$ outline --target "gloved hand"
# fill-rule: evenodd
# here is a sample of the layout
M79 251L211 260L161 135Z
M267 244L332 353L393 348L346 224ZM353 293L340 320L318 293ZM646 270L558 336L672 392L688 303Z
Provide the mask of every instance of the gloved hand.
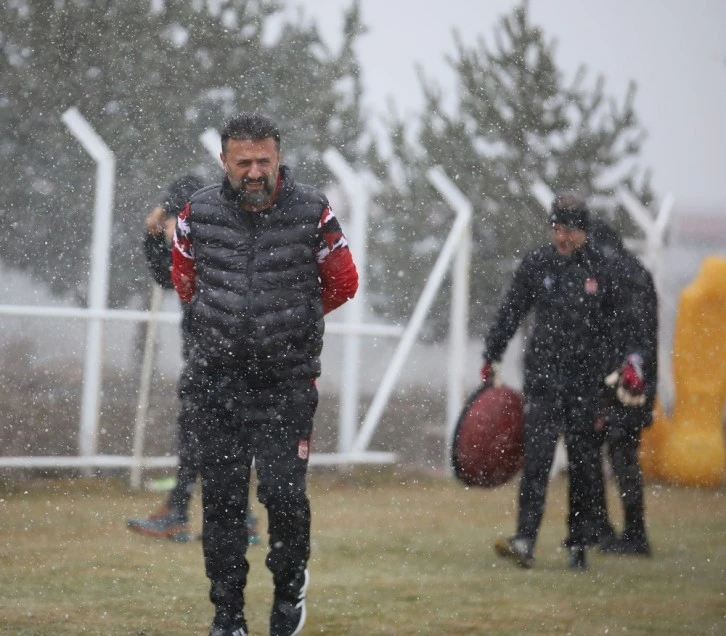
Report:
M616 397L623 404L627 406L641 406L645 404L646 400L644 393L644 377L642 368L643 362L641 357L637 354L630 354L626 358L620 368L608 375L605 379L605 384L616 389Z
M500 386L501 383L498 376L499 374L499 363L485 360L480 372L480 376L483 383L494 386Z

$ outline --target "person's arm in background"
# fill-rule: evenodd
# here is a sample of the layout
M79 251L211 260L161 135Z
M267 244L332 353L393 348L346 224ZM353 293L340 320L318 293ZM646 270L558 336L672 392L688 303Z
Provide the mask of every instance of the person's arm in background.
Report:
M182 302L187 303L191 301L196 291L196 264L189 222L190 204L187 203L177 219L172 251L172 264L171 277L174 287Z
M338 221L329 206L323 210L318 228L319 238L315 251L321 283L321 291L325 315L340 306L350 299L354 297L358 287L358 274L346 238Z
M513 281L507 291L485 339L485 366L500 362L508 343L534 304L536 295L533 289L533 281L538 280L535 274L537 268L534 256L530 252L516 270ZM482 368L482 379L484 379L484 368Z
M616 356L612 363L614 369L605 380L605 384L613 388L619 401L626 406L643 406L646 402L646 383L649 379L646 375L646 367L650 368L653 336L650 332L653 318L657 329L657 316L646 316L645 295L647 290L649 274L642 268L635 265L636 257L628 253L620 255L610 266L612 279L611 286L613 322L610 336L615 346ZM657 356L657 334L655 354Z
M628 353L635 352L642 360L642 369L643 393L645 397L644 407L649 411L653 408L657 389L658 377L658 299L653 278L649 271L643 266L635 255L628 253L629 258L625 259L629 298L628 304L633 324L631 330L632 340L625 344L629 345Z
M173 236L173 225L176 219L168 217L164 210L163 206L157 205L152 210L145 220L145 232L143 244L147 264L155 282L165 289L172 289L171 272L172 259L170 246Z

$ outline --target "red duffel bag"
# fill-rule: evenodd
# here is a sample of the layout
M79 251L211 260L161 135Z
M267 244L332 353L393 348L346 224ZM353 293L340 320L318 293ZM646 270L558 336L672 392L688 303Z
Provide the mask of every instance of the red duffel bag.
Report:
M483 385L470 396L460 415L455 429L452 447L452 463L456 477L466 485L491 488L502 485L508 481L523 467L523 421L524 401L520 392L505 386L497 386Z

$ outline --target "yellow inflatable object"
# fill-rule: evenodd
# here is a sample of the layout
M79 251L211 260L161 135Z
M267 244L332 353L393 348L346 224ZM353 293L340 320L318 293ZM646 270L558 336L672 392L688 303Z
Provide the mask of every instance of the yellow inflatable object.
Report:
M673 483L690 486L717 487L723 482L726 465L726 454L723 429L724 403L726 399L726 258L710 257L703 262L698 278L681 293L673 346L673 361L675 396L673 415L669 420L662 411L656 413L653 426L644 434L641 447L641 456L645 473Z
M643 429L641 436L641 441L639 455L639 460L643 473L647 477L659 480L665 478L660 473L660 451L665 434L665 430L669 425L669 421L658 400L656 398L653 414L653 421L650 427Z

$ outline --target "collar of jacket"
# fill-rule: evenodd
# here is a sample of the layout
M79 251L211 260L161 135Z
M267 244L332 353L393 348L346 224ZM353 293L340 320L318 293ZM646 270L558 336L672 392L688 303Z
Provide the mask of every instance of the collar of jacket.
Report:
M278 180L272 202L270 208L285 200L291 194L295 184L293 176L289 167L285 165L281 165L278 174ZM239 205L241 197L240 193L234 190L231 185L227 176L225 175L222 183L221 196L227 201ZM259 213L263 213L267 210L260 210Z
M589 241L576 250L571 254L566 256L559 253L553 243L549 245L551 251L557 264L558 262L560 267L565 267L571 264L575 265L582 264L590 264L593 260L593 251Z

